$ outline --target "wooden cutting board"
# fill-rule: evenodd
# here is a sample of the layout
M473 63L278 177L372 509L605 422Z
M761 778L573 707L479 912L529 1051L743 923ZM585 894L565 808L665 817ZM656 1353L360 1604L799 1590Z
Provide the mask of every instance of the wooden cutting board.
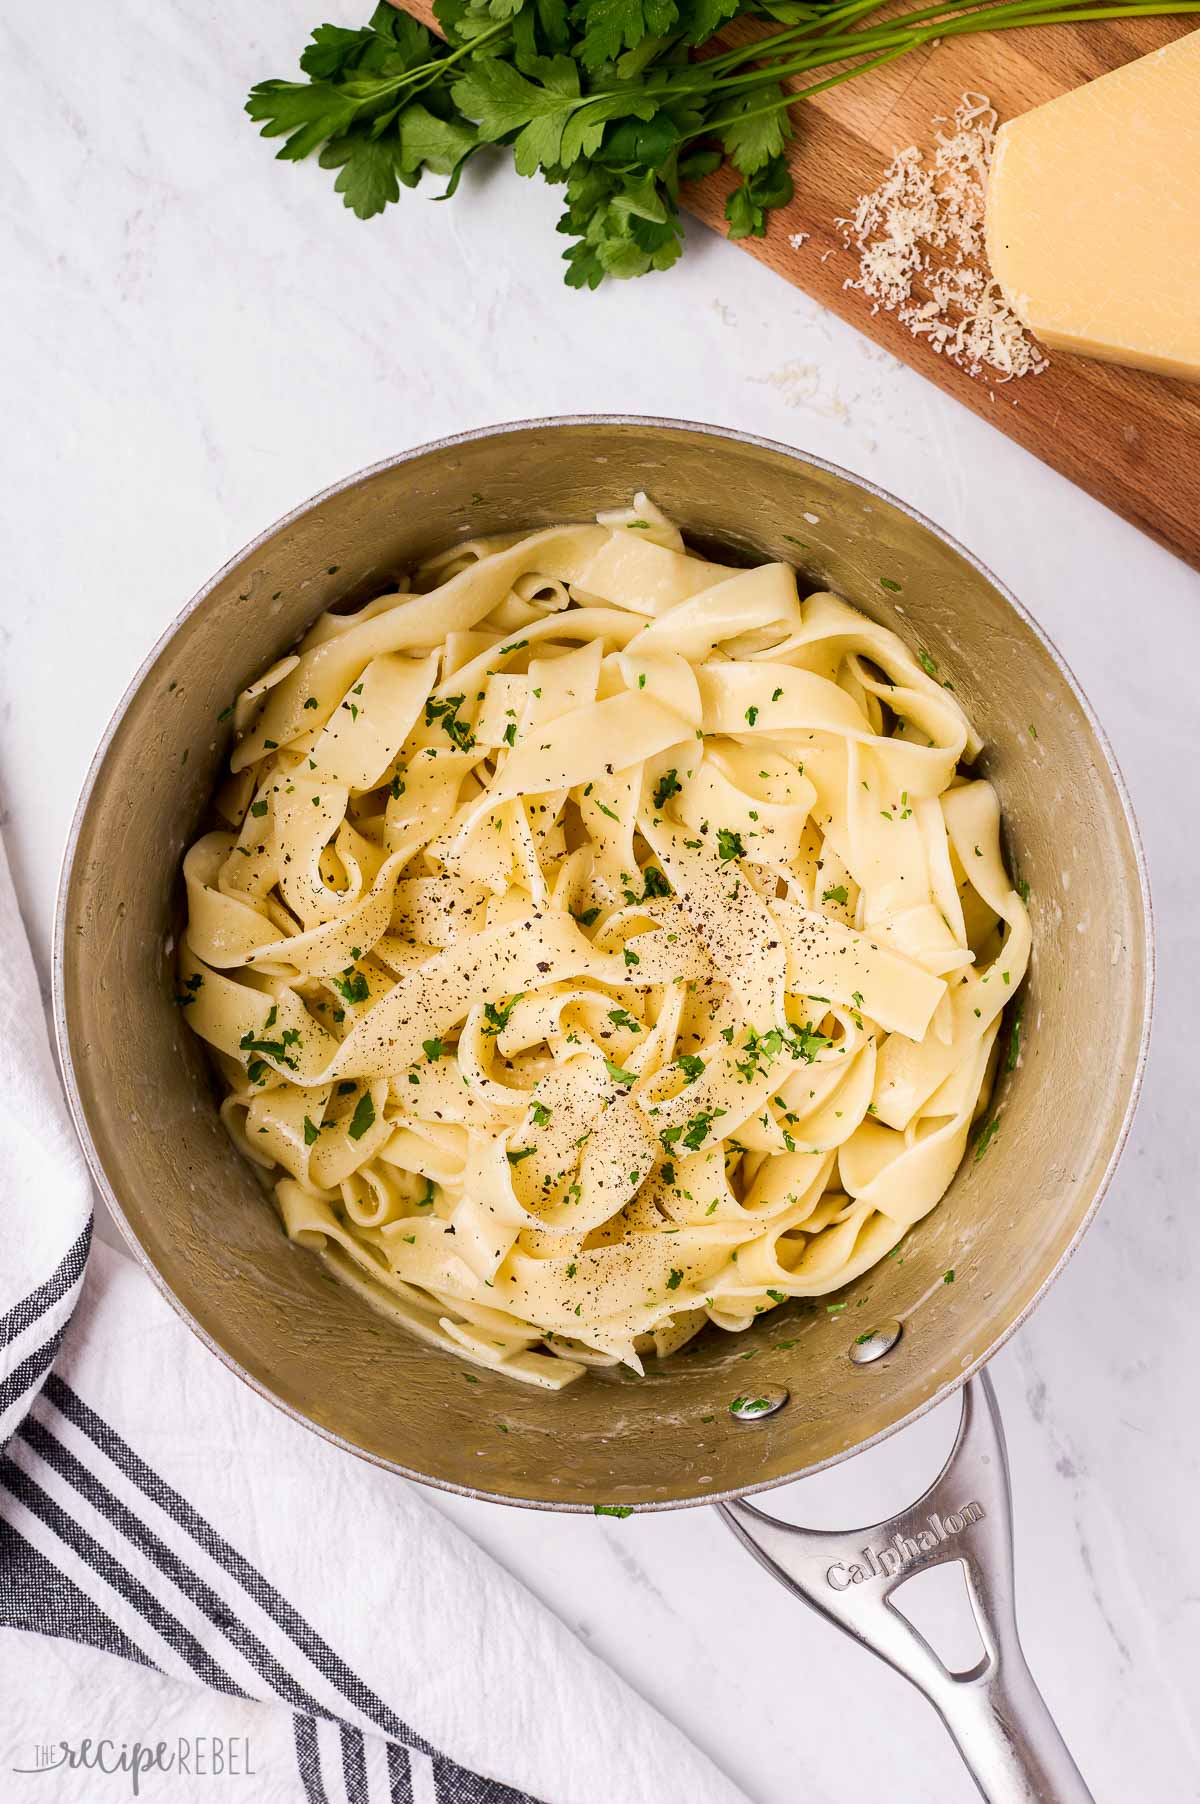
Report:
M1003 384L969 376L844 284L858 270L854 254L844 248L835 220L852 213L856 198L876 187L895 150L911 144L931 148L934 118L951 114L964 90L988 95L1002 122L1195 29L1194 16L1063 25L966 37L925 48L796 107L789 160L795 183L795 200L771 215L767 238L740 240L741 247L989 421L1012 439L1200 569L1200 386L1055 352L1046 373ZM723 233L725 197L735 178L725 169L685 190L685 205L696 217ZM429 0L403 0L406 9L433 27ZM798 234L809 235L798 250L789 241Z

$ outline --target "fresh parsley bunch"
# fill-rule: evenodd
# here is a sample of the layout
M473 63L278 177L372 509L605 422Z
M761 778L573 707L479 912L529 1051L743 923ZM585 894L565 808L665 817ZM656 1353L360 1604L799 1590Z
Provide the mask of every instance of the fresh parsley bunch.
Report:
M410 17L382 3L361 31L321 24L299 59L307 81L266 80L252 89L246 109L266 137L285 137L279 157L298 161L319 150L319 164L338 171L334 187L360 219L379 213L427 171L450 178L442 199L454 194L466 163L488 145L510 146L518 173L565 186L566 206L557 230L568 236L566 282L594 289L606 276L629 277L670 267L682 252L679 184L730 161L742 177L726 204L731 236L763 235L768 210L790 199L793 187L781 152L790 133L784 94L772 77L729 92L689 57L729 18L764 11L741 0L512 0L436 0L443 42ZM818 9L784 0L772 13L813 18Z
M385 3L360 31L322 24L301 56L302 82L267 80L252 88L246 110L265 136L285 138L279 157L298 161L318 150L321 166L338 170L335 187L359 218L374 216L428 171L449 178L442 199L454 194L467 162L487 146L510 146L517 171L565 187L566 206L557 229L568 237L566 282L577 289L667 268L681 255L680 184L729 164L738 176L725 207L730 237L763 236L769 211L788 202L794 190L784 157L791 105L938 39L1052 23L1200 12L1200 0L946 0L878 19L891 0L434 0L442 39ZM710 43L733 20L759 22L728 49ZM835 71L803 86L803 78L832 66Z

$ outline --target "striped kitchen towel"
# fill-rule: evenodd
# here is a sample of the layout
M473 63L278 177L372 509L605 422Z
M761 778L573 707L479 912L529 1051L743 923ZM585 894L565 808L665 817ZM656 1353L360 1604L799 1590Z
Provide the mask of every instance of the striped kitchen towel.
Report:
M746 1804L701 1754L407 1483L348 1456L274 1410L207 1353L130 1258L99 1244L88 1261L92 1194L46 1041L41 998L0 844L0 1407L0 1796L9 1804L94 1804L136 1798L186 1804Z

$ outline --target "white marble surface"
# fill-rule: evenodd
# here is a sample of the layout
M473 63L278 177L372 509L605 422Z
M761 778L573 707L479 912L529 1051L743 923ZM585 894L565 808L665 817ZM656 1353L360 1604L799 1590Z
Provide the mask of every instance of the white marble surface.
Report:
M303 497L360 466L441 433L520 415L629 409L735 425L797 444L871 477L944 524L1010 583L1056 640L1106 723L1139 810L1153 870L1160 946L1160 1004L1147 1086L1129 1149L1099 1221L1050 1298L993 1368L1005 1412L1016 1488L1019 1605L1030 1659L1100 1801L1200 1798L1197 1309L1195 1023L1200 1017L1200 834L1194 804L1200 578L738 252L699 231L677 272L583 297L560 286L551 194L499 172L443 207L411 195L388 217L363 225L340 209L322 172L278 166L239 112L249 81L288 72L308 28L323 16L358 23L367 0L283 0L253 9L116 0L90 13L10 0L0 19L0 74L10 162L4 172L4 490L9 533L0 609L0 806L19 891L44 974L61 846L91 749L136 663L191 592L245 540ZM443 1506L714 1756L757 1803L965 1804L975 1794L935 1721L915 1693L772 1586L705 1510L619 1522L538 1516L450 1499ZM813 1523L864 1520L918 1492L951 1436L945 1415L775 1502Z

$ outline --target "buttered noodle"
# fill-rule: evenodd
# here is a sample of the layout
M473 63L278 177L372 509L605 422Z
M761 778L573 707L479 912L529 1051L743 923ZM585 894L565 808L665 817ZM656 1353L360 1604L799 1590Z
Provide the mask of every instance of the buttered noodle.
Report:
M416 571L411 588L318 620L299 646L238 698L230 778L215 800L226 826L201 837L184 862L189 914L178 979L188 1021L212 1049L228 1088L223 1121L243 1153L271 1176L285 1230L416 1333L519 1379L559 1388L588 1366L670 1353L708 1323L737 1332L788 1298L825 1295L876 1263L944 1194L990 1091L997 1027L1029 959L1029 919L1002 863L995 791L960 774L981 743L930 659L828 592L801 599L787 564L736 570L696 557L643 495L631 510L577 525L458 546Z

